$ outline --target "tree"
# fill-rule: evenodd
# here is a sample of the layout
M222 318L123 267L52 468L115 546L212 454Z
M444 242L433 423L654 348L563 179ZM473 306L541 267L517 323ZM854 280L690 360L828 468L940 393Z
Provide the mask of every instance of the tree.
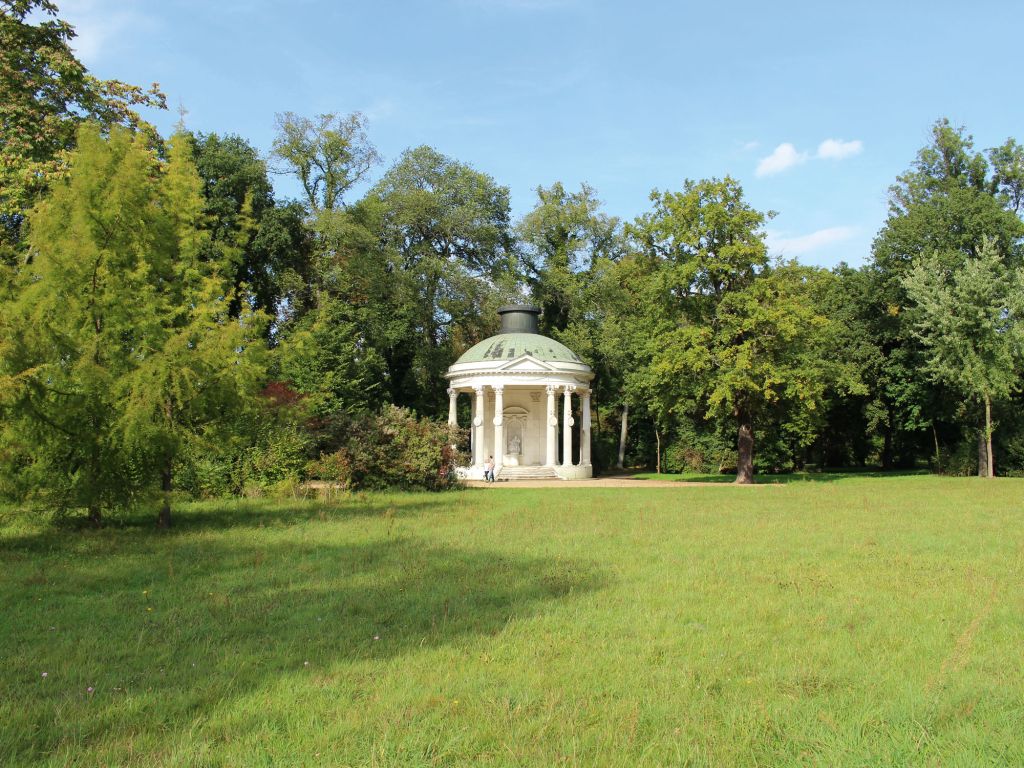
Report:
M748 287L768 262L761 229L767 217L744 202L742 187L732 178L686 181L681 192L652 192L653 211L638 218L627 230L637 250L635 270L640 279L639 292L635 307L644 313L631 322L646 331L640 342L644 345L646 363L626 378L629 388L643 401L663 433L675 418L684 417L697 402L708 403L713 366L705 355L716 332L716 311L725 294ZM739 409L734 415L739 425L738 442L742 454L750 427L749 414ZM738 467L738 480L750 481L753 467Z
M302 314L308 307L312 264L310 236L303 225L304 211L298 203L280 204L275 200L265 164L255 149L243 138L233 135L222 136L213 133L190 135L197 170L203 183L202 191L205 202L203 224L211 234L201 255L205 260L228 259L220 267L227 275L232 273L235 302L232 308L233 317L243 311L239 303L244 288L251 301L251 309L263 311L280 322Z
M281 162L286 171L294 174L301 182L310 211L314 212L334 210L342 205L343 196L356 184L364 179L371 168L380 161L380 157L366 135L366 118L358 111L342 117L332 113L321 114L311 119L287 112L276 116L277 134L273 140L272 152Z
M817 436L808 414L820 412L830 385L859 390L855 372L830 357L830 338L836 330L821 309L820 295L831 276L823 271L790 263L765 270L744 289L726 292L716 309L716 316L709 333L698 335L708 341L688 347L698 378L705 371L709 411L734 416L738 425L737 483L752 483L755 422L775 403L786 403L794 412L788 415L799 422L798 441L806 447ZM692 342L696 337L690 333L685 339Z
M827 387L844 377L854 384L848 374L834 369L820 345L828 340L833 328L820 308L828 274L791 263L770 267L761 229L767 216L748 206L739 183L729 178L686 183L681 193L653 193L654 211L639 218L629 232L639 251L627 266L636 295L631 303L641 315L632 321L644 330L644 362L627 379L664 430L676 419L690 419L699 407L705 419L731 419L736 430L737 483L753 483L755 429L775 415L781 403L795 440L806 445L814 438L814 421L807 414L820 409Z
M135 108L140 106L165 107L165 99L156 84L147 90L114 80L100 80L92 76L75 56L69 45L76 35L72 26L57 17L58 7L49 0L1 0L0 5L0 262L11 262L21 242L21 227L26 213L53 180L68 170L68 153L73 149L78 127L85 120L94 120L105 126L122 125L135 129L143 124Z
M386 346L377 346L386 362L391 402L429 415L440 406L438 381L461 349L481 339L481 333L493 327L496 307L518 290L508 188L497 185L491 177L425 146L406 151L369 193L362 207L366 224L373 237L389 281Z
M538 200L533 210L524 216L516 229L523 248L523 264L532 299L542 310L542 333L564 332L572 321L584 315L590 307L584 307L582 298L587 286L593 283L593 274L601 259L617 259L622 249L618 219L601 212L601 204L592 188L584 183L578 192L568 193L561 183L557 182L549 188L537 187Z
M374 410L383 400L384 365L379 353L367 343L367 335L351 318L355 313L342 300L329 296L322 296L319 304L299 321L280 348L281 372L296 390L305 396L305 413L317 419L343 414L350 415Z
M1007 267L994 239L985 239L977 256L951 270L944 266L946 260L936 254L920 258L902 282L916 307L913 316L914 332L926 348L926 369L933 379L947 384L959 392L980 402L984 407L987 477L994 476L992 405L994 400L1005 399L1019 387L1020 362L1024 357L1024 271Z
M577 192L568 192L560 182L548 188L537 187L537 204L519 223L516 229L519 239L522 270L532 303L541 306L540 332L554 337L578 353L596 373L591 400L596 426L594 434L594 462L597 467L613 463L602 428L601 413L617 407L624 422L628 417L628 408L622 397L624 367L619 360L625 351L611 333L613 321L609 311L620 289L611 278L612 267L625 250L620 221L602 211L602 204L591 187L583 183Z
M903 279L919 259L933 255L940 259L944 271L955 271L968 260L976 258L986 237L994 238L995 245L1010 266L1020 262L1024 225L1016 212L1018 201L1020 149L1013 140L990 152L991 163L974 148L971 136L942 118L932 126L932 141L920 150L910 168L889 190L889 217L873 243L873 268L877 277L872 312L876 341L883 357L873 386L885 417L880 422L885 431L884 467L894 464L896 450L901 447L905 464L924 447L916 443L930 425L933 429L943 415L955 410L953 396L940 378L929 381L920 375L927 355L913 326L913 300L908 296ZM984 451L984 431L979 429L979 451ZM987 462L979 461L979 472Z
M200 440L221 421L252 405L251 395L262 376L260 316L251 312L231 317L232 275L220 271L220 262L199 257L210 240L203 222L202 184L192 163L189 142L179 135L171 144L169 161L162 165L143 138L115 127L105 139L97 125L83 125L68 175L32 213L30 243L35 258L19 279L14 300L4 308L0 371L8 384L3 405L9 436L20 449L16 458L38 495L64 508L84 507L97 523L104 508L122 505L158 482L164 497L157 522L168 527L175 462L186 442Z
M991 187L1000 198L1005 208L1017 214L1021 214L1021 206L1024 202L1024 147L1011 138L999 147L989 150L989 158L992 168Z

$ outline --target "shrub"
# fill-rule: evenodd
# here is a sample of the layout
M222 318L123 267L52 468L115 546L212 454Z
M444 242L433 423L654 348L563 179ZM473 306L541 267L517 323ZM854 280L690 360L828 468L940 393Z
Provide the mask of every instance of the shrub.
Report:
M664 452L663 459L663 469L670 473L716 473L735 468L736 460L735 445L716 431L706 428L696 428L693 424L684 422L678 426Z
M338 484L349 490L394 488L438 490L452 487L458 483L454 471L456 453L452 446L459 438L447 424L419 418L409 410L389 405L379 414L335 417L325 430L338 444L337 449L324 453L308 467L309 476Z
M247 449L239 463L236 479L236 487L244 488L253 485L268 487L276 485L286 481L297 482L303 478L305 467L308 461L311 439L306 432L293 425L278 426L270 425L257 444Z

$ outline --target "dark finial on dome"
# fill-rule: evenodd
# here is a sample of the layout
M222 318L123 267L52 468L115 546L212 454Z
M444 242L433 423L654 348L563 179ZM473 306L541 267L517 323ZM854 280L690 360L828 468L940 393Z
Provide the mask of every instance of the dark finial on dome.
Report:
M501 333L522 333L539 334L538 318L541 312L539 307L531 305L506 305L497 310L501 320Z

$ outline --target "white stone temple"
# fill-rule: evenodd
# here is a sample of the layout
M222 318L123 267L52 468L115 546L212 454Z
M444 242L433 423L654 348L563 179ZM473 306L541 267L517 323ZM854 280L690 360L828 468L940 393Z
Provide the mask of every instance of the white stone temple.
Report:
M449 423L457 427L457 399L460 393L469 394L472 404L472 425L471 432L472 466L459 469L460 475L470 479L482 479L487 458L493 456L498 480L550 478L575 479L592 477L591 444L590 386L595 374L576 354L560 343L538 333L539 308L531 306L507 306L498 310L502 323L501 332L473 346L448 369ZM572 431L574 425L572 397L579 397L580 424L578 450L574 451Z

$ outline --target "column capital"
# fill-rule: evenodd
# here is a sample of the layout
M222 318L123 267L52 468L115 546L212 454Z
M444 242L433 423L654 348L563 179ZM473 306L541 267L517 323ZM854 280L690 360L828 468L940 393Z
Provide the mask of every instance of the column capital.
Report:
M563 390L565 394L574 394L577 390L577 386L572 384L563 384Z
M497 394L502 394L504 389L504 384L498 384L496 385L491 385L491 389Z
M449 397L453 397L457 396L458 392L459 391L455 389L450 387L447 389L447 393Z
M556 393L560 386L553 384L549 384L544 387L546 391L549 395Z
M474 391L478 396L484 393L485 388L483 384L473 384L472 387Z

